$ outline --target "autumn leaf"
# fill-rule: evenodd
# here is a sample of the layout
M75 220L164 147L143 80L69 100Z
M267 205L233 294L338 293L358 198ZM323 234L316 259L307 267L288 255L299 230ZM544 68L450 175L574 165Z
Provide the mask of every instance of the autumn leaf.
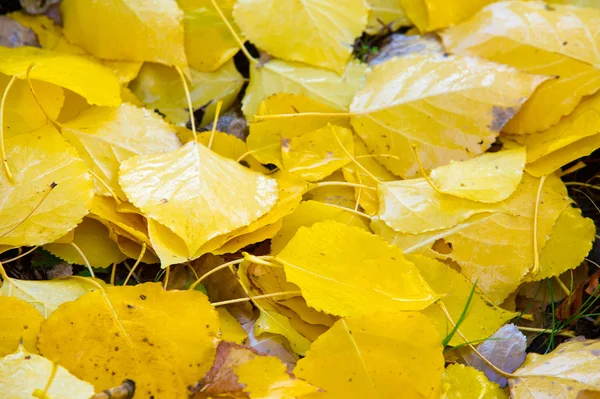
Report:
M527 72L556 77L543 83L523 106L522 110L504 127L504 131L517 134L532 133L544 130L557 123L562 116L571 113L583 97L595 93L600 87L600 72L597 68L600 61L597 50L600 45L600 38L590 33L594 31L600 14L600 10L577 8L559 5L548 7L542 1L502 1L490 5L468 20L441 33L446 48L453 53L484 57L493 61L513 66Z
M423 315L413 312L401 312L403 313L379 314L339 320L331 329L314 342L306 357L300 360L294 370L294 374L326 392L323 397L335 399L362 397L397 398L400 390L404 398L436 397L440 389L440 379L444 364L440 338L436 330ZM315 394L315 398L322 396Z
M399 2L394 0L368 0L369 8L369 15L368 24L365 30L368 33L374 35L384 28L388 28L392 31L396 31L403 26L410 26L411 24L404 10Z
M64 35L72 42L98 58L127 61L147 61L183 67L186 63L184 48L183 14L174 0L159 0L149 7L132 0L118 0L111 4L99 3L89 0L65 0L61 5L64 23Z
M437 297L420 275L414 265L405 259L400 251L389 245L382 239L356 227L349 227L337 222L327 221L314 224L311 228L301 227L293 238L277 256L278 261L283 263L287 279L300 287L309 306L338 316L354 316L373 313L378 311L421 310L434 301ZM382 275L389 276L384 282L378 278Z
M72 302L64 304L43 323L39 338L39 350L48 358L61 364L83 380L92 382L98 391L119 385L124 378L135 380L137 390L152 395L159 392L167 397L180 397L187 394L187 388L204 375L208 370L215 354L217 332L219 328L217 314L203 294L195 290L183 291L164 291L159 284L148 283L130 287L109 287L89 293ZM164 374L165 367L173 373ZM193 330L193 340L187 335Z
M2 295L0 298L0 304L3 310L0 314L0 325L2 333L0 336L0 356L4 356L14 352L19 346L24 345L27 350L38 354L37 345L37 337L44 317L30 304L16 297ZM7 284L4 280L2 288ZM2 372L0 365L0 373Z
M94 393L94 387L90 384L77 378L61 365L55 365L45 357L27 351L22 345L15 352L7 355L0 359L0 385L5 396L16 399L28 399L34 397L53 398L89 399Z
M234 317L224 308L219 307L217 310L219 318L219 322L221 334L221 339L225 341L234 342L240 344L245 341L248 335Z
M513 68L472 57L448 56L431 53L414 53L376 65L368 75L364 88L358 91L349 110L358 115L352 119L352 125L372 153L394 156L377 159L393 173L406 178L415 176L419 170L411 147L415 145L426 170L447 164L452 160L464 160L480 154L489 148L506 122L516 114L523 103L547 77L527 74ZM456 70L465 71L457 75ZM510 81L511 85L503 84Z
M480 9L486 5L494 2L496 0L474 0L469 2L465 2L458 0L442 1L444 0L400 0L399 3L404 9L410 20L423 32L431 31L453 25L474 14Z
M447 367L442 375L442 384L446 399L452 399L481 398L500 399L504 399L509 397L497 384L489 381L483 373L473 368L459 364L452 364Z

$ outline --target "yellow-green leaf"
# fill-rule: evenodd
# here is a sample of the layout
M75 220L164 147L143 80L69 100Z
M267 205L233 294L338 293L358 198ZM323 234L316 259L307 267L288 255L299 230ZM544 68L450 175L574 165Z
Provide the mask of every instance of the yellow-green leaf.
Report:
M342 76L334 72L294 62L288 62L280 60L270 60L259 68L251 66L250 79L243 102L242 110L248 120L258 113L260 102L274 94L281 93L304 95L322 104L340 111L347 111L354 95L363 83L366 66L356 61L348 63Z
M37 338L43 318L37 310L30 304L22 300L15 297L0 296L0 308L3 310L0 313L0 356L4 356L13 352L19 347L19 341L23 344L27 350L38 354L37 345ZM0 376L0 386L2 386L1 382L2 378ZM7 284L4 281L2 288ZM4 388L2 394L6 394Z
M57 398L82 399L88 399L93 396L95 391L92 385L77 378L61 365L56 365L45 357L27 351L22 345L17 350L0 359L0 384L3 396L12 399L29 399L34 397L46 399Z
M147 61L183 67L187 64L184 49L183 12L179 9L175 0L162 0L154 1L151 6L137 0L117 0L110 2L99 2L92 0L65 0L61 5L65 36L73 43L99 58L126 61Z
M330 399L365 398L396 399L400 396L407 399L433 398L439 396L440 386L440 378L443 372L444 360L442 353L441 339L433 326L423 315L413 312L379 314L338 320L331 329L316 340L305 358L301 359L294 370L294 375L327 392L321 396L317 394L309 398L323 397Z
M189 119L188 105L180 78L175 70L162 65L154 64L144 64L137 77L130 85L132 91L149 109L157 109L175 124L185 126ZM192 103L194 110L206 107L202 123L212 122L214 117L217 103L222 100L224 110L228 109L234 102L244 83L244 79L236 69L234 64L232 60L213 72L202 72L189 68L189 86Z
M39 350L48 358L66 367L77 377L93 383L96 391L118 386L125 378L134 379L137 391L149 396L178 398L188 395L188 386L192 385L209 370L214 358L219 327L217 313L202 293L194 290L182 291L164 291L161 284L147 283L135 286L107 287L104 292L94 291L62 306L43 323L39 338Z
M373 154L384 154L391 157L381 157L377 159L392 172L403 177L412 177L419 171L411 146L415 145L426 170L447 164L452 160L464 160L482 153L491 145L506 122L515 115L523 103L546 77L528 74L513 68L470 57L448 56L431 53L423 53L397 57L375 66L368 75L364 88L357 93L350 108L351 112L360 114L352 119L352 126ZM458 69L465 73L455 73Z
M56 131L51 125L46 125L39 130L29 133L22 133L5 139L7 161L15 181L9 181L4 170L0 174L0 236L0 244L17 246L32 245L42 245L56 240L74 228L88 212L93 195L93 184L84 162L78 157L76 152ZM51 189L52 184L57 185Z
M350 56L355 38L361 35L367 24L368 10L366 2L361 0L347 0L343 2L337 2L333 0L305 1L299 2L295 0L238 0L234 9L235 20L249 40L271 55L285 60L301 62L318 67L331 69L341 74Z
M35 64L30 74L31 79L52 83L70 90L82 96L91 104L102 106L117 106L121 103L119 83L112 71L99 63L88 58L80 56L50 51L32 47L24 47L12 48L0 47L0 73L13 76L17 75L21 79L25 79L27 68L33 63Z
M454 162L437 168L431 171L431 179L437 188L441 191L458 197L486 203L491 203L506 200L515 190L522 178L526 157L525 147L515 149L483 154L475 158L461 162Z
M438 298L421 276L414 264L406 260L399 249L391 246L382 239L359 228L347 226L332 220L313 224L310 228L301 227L293 238L277 256L278 261L283 262L287 280L299 286L308 305L315 309L334 315L345 316L355 316L377 312L407 310L422 310ZM382 281L381 276L387 276Z
M477 399L481 398L492 399L508 399L507 393L499 387L499 385L488 380L486 376L480 371L474 368L459 364L452 364L447 367L442 375L442 388L445 394L444 398L451 399Z
M484 57L496 62L510 65L527 72L555 77L542 85L523 106L520 112L504 127L504 131L512 133L532 133L544 130L557 123L562 116L571 113L584 96L592 94L600 89L600 71L597 67L600 63L600 36L592 33L597 27L600 10L578 8L559 5L548 7L542 1L502 1L488 6L468 20L441 33L446 48L453 53Z

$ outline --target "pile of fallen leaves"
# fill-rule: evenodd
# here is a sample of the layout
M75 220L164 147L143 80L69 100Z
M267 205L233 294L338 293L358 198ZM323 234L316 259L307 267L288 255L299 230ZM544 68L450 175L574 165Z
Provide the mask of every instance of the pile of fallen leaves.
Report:
M335 398L536 398L576 398L600 396L600 340L573 337L579 317L598 325L594 311L599 274L589 277L584 262L595 240L595 226L570 197L564 180L588 166L580 160L600 147L600 4L595 0L532 1L452 0L153 0L65 0L44 2L21 1L25 9L0 17L0 253L0 396L4 398ZM525 354L533 338L545 348L542 354ZM600 189L591 182L568 183L581 190Z

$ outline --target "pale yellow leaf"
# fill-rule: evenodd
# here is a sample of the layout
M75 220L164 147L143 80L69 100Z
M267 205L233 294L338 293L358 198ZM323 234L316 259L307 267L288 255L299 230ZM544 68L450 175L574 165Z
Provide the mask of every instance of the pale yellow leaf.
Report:
M179 9L175 0L161 0L153 1L151 6L140 0L113 0L109 2L99 2L92 0L67 0L62 2L61 8L64 25L64 33L68 40L99 58L126 61L147 61L183 67L187 64L184 48L183 12Z
M596 8L600 8L600 3L599 3L595 0L547 0L548 3L553 4L561 4L572 5L580 7Z
M219 68L238 52L239 46L229 30L215 9L210 0L175 0L184 13L184 27L185 49L188 62L191 67L203 72L210 72ZM232 13L235 0L220 0L217 4L228 20L232 21Z
M557 123L562 116L571 113L584 96L592 94L600 89L600 72L597 68L600 64L600 35L594 34L600 21L600 10L584 9L568 6L557 5L550 7L540 1L503 1L490 5L470 19L441 33L446 48L453 53L484 57L496 62L510 65L527 72L555 77L542 85L523 106L520 112L504 127L504 131L512 133L531 133L544 130Z
M149 396L179 398L188 395L188 386L195 384L210 368L215 355L219 323L217 313L202 293L194 290L180 291L164 291L161 284L146 283L135 286L106 287L103 292L95 291L63 305L43 323L39 338L39 350L51 360L56 361L73 372L79 378L92 382L97 391L120 385L124 378L135 380L137 391Z
M462 275L447 265L439 261L419 255L410 255L406 257L414 263L427 283L443 298L439 299L445 306L453 320L457 323L466 307L466 304L474 285ZM460 330L469 342L475 342L487 338L508 321L515 317L519 313L510 312L493 305L485 296L476 291L473 296L465 317L461 321ZM441 337L445 337L452 331L453 326L436 303L421 311L436 327ZM456 333L448 344L454 346L464 344L464 340Z
M354 187L338 185L332 182L345 182L344 176L342 170L338 170L318 183L331 183L334 185L329 185L313 187L304 195L303 199L320 202L338 207L347 208L353 210L356 206L355 191Z
M399 0L368 0L369 8L370 9L369 14L368 24L366 28L366 32L373 35L387 28L391 31L395 31L404 26L410 26L411 23L401 5Z
M274 59L266 63L259 68L251 66L250 79L243 102L242 110L247 119L251 119L259 110L260 103L273 94L282 93L304 95L322 104L339 111L347 111L354 95L363 83L366 66L354 60L348 63L342 76L330 71L294 62L289 62Z
M309 306L333 315L346 316L355 316L382 311L421 310L435 301L437 297L422 277L413 263L406 260L401 251L387 243L381 238L356 227L351 227L332 220L313 224L310 228L301 227L293 238L277 256L277 260L283 263L287 279L301 288L302 294Z
M461 162L452 162L448 165L442 166L432 170L430 177L435 186L441 191L458 197L486 203L491 203L505 200L513 193L521 180L526 159L525 147L515 149L483 154L475 158Z
M580 391L588 390L593 391L600 391L600 375L597 370L598 366L598 357L600 353L600 340L587 340L582 337L577 337L560 345L553 351L545 355L533 354L528 354L526 359L522 366L513 373L524 378L510 378L509 383L512 396L522 399L531 399L543 397L562 399L576 399Z
M233 160L243 165L248 167L252 170L263 173L269 173L268 169L261 165L252 154L249 154L246 144L242 139L238 138L231 134L215 131L214 137L211 132L205 132L197 134L197 138L198 142L208 147L212 136L212 144L210 149L216 153L225 157Z
M216 250L210 252L217 255L235 253L250 245L260 243L273 237L280 230L282 222L280 220L272 224L261 227L251 232L236 236L228 240Z
M0 47L0 73L8 75L16 75L21 79L25 79L27 69L33 62L35 65L30 74L31 79L52 83L70 90L84 97L90 104L102 106L117 106L121 103L119 83L112 71L99 63L88 58L80 56L50 51L32 47L24 47L12 48Z
M299 333L291 324L289 319L273 309L271 305L269 305L267 301L256 301L260 307L260 315L255 324L255 334L258 336L266 332L284 336L288 340L293 351L300 355L305 355L311 345L310 341Z
M333 327L314 342L306 357L300 360L294 370L295 375L313 385L323 389L325 393L306 396L306 399L320 398L335 399L362 398L396 399L400 397L408 399L433 398L438 397L440 389L440 379L444 366L444 359L442 353L441 339L432 324L422 314L412 312L384 313L338 320Z
M367 2L360 0L347 0L343 2L332 0L306 0L301 2L294 0L237 0L233 13L235 20L249 40L271 55L285 60L301 62L313 66L331 69L340 74L344 71L345 66L350 56L355 38L361 35L367 24L368 14Z
M482 398L489 399L508 399L508 394L495 383L489 381L485 375L477 369L460 364L452 364L447 367L442 375L442 386L446 399L478 399Z
M119 263L128 258L120 250L115 241L109 239L109 231L103 224L96 220L89 218L84 218L83 222L78 225L74 230L74 236L73 241L83 253L91 266L97 268L105 268L115 263ZM67 243L48 243L43 248L58 257L70 263L82 265L86 266L86 263L77 250L71 245Z
M96 195L110 196L111 194L106 185L122 199L127 199L118 184L118 173L120 164L125 160L133 156L168 152L179 148L181 144L173 129L156 114L150 110L139 108L123 102L118 108L94 107L84 111L76 118L64 124L61 130L63 135L77 150L88 166L101 181L95 178Z
M43 318L37 310L30 304L15 297L0 296L0 308L3 310L0 313L0 356L4 356L15 351L19 345L20 340L30 352L38 353L37 346L37 338ZM4 282L2 288L8 283ZM1 380L0 376L0 386L2 386ZM3 394L5 393L3 388Z
M249 224L268 212L275 204L278 198L277 181L252 171L230 160L212 152L201 144L191 142L176 150L162 154L136 156L128 159L121 164L119 180L123 189L130 201L150 218L170 229L185 242L189 258L193 257L199 249L211 239Z
M162 65L146 63L142 68L137 77L130 85L132 91L149 109L157 109L176 125L185 126L189 119L188 105L180 78L175 70ZM236 69L234 64L231 60L214 72L200 72L190 67L189 72L189 88L194 111L207 105L202 123L212 122L217 104L222 99L224 111L232 105L245 82L243 78Z
M4 171L0 175L0 236L5 233L0 239L0 244L19 246L30 245L42 245L56 240L74 228L88 212L93 195L93 184L84 162L78 157L76 152L51 125L46 125L40 129L30 133L22 133L5 139L7 162L14 176L14 182L9 181ZM44 198L53 183L57 186Z
M56 365L45 357L29 352L20 345L17 350L0 359L0 385L2 389L2 394L5 398L16 399L30 399L34 397L49 399L67 398L72 399L88 399L93 396L95 391L93 385L79 379L73 375L66 369L60 365ZM44 396L38 396L41 392L45 392ZM48 385L48 391L44 390Z
M506 122L515 115L523 103L546 77L527 74L513 68L472 57L448 56L431 53L423 53L397 57L375 66L367 78L364 88L357 93L350 108L351 112L360 114L352 119L352 126L373 154L386 154L394 157L381 157L377 159L392 172L403 177L411 177L417 174L418 168L411 146L415 145L426 170L447 164L452 160L464 160L482 153L491 145ZM457 69L464 73L456 73Z
M403 7L409 19L423 32L431 31L450 26L455 24L471 16L485 6L497 0L471 0L467 1L459 0L398 0L399 4Z

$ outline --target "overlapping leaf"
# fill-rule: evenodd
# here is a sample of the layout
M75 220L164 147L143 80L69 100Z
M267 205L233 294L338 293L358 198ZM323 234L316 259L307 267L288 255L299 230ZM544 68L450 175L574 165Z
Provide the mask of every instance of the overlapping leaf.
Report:
M0 314L0 357L14 352L20 345L24 345L27 350L37 354L37 338L43 318L33 306L15 297L8 297L4 295L0 297L0 304L3 310ZM3 281L2 289L7 284Z
M471 367L458 364L452 364L447 367L442 376L442 383L445 393L445 398L450 399L484 398L497 399L505 399L509 396L496 384L489 381L483 373Z

